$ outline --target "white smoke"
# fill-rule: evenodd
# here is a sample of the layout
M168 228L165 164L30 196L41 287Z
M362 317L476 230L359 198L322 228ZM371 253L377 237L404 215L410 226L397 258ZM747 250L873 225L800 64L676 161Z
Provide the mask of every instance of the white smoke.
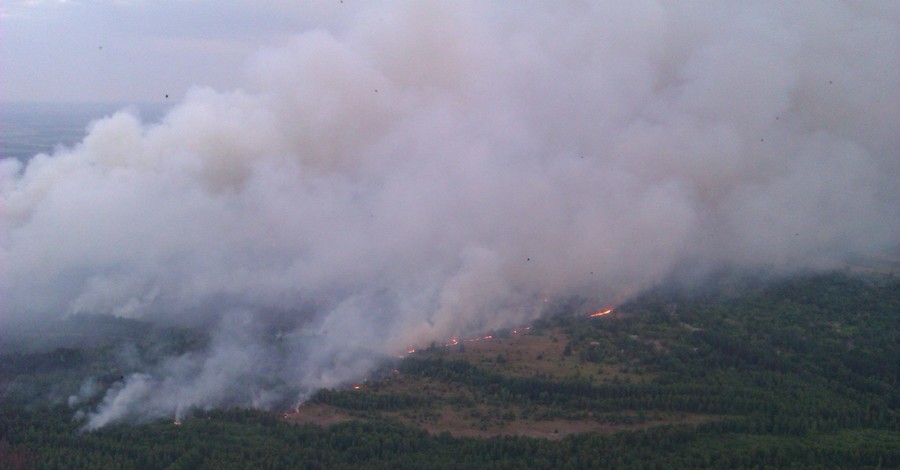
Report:
M232 404L266 407L319 386L333 386L364 375L382 355L468 331L519 324L537 316L544 295L614 297L660 280L679 265L767 265L783 269L831 265L850 255L877 256L896 250L900 239L900 106L900 6L878 2L571 2L498 4L418 1L363 9L347 29L311 31L257 55L249 87L226 94L199 87L157 123L144 123L125 111L94 123L81 145L28 161L0 163L3 286L0 327L49 320L85 311L212 330L209 349L171 358L109 390L87 425L92 429L118 420L177 414L191 408Z

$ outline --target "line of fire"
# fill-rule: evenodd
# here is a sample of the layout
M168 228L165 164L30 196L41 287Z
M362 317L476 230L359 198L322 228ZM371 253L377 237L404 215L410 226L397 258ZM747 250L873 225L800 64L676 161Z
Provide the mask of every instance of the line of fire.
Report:
M486 334L484 335L460 339L452 337L449 341L441 343L440 346L446 348L456 346L462 343L471 343L483 341L488 341L494 339L494 334ZM608 308L588 314L586 318L596 318L611 314L614 310L613 306ZM523 332L531 330L531 326L525 326L515 328L509 331L513 335L517 335ZM398 354L397 358L401 359L417 352L418 348L414 347L407 348L406 354ZM295 414L300 412L302 404L282 415L283 418L288 418L291 414ZM353 390L362 390L366 386L362 384L355 384L350 387ZM394 369L394 373L398 373L398 369Z

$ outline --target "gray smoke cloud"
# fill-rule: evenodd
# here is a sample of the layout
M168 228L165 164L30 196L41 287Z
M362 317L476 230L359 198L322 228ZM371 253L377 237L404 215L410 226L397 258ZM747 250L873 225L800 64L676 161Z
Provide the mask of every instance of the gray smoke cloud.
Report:
M832 266L849 256L885 256L900 244L900 74L900 6L890 2L540 2L415 2L363 8L346 27L310 31L256 55L246 89L224 93L198 87L158 122L145 123L127 110L93 123L81 144L22 162L0 162L2 302L0 325L6 331L79 313L103 314L209 330L209 347L167 359L118 383L87 416L88 429L123 420L177 415L187 409L231 405L267 407L304 397L311 389L360 379L382 359L413 345L530 321L540 313L544 296L578 295L615 300L662 279L678 266L764 265L779 269Z

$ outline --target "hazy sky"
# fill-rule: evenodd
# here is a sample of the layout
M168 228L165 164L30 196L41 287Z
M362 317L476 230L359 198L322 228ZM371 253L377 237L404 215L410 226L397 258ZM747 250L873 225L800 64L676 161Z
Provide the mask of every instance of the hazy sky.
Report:
M351 0L294 1L282 0L251 1L246 0L1 0L0 5L0 101L65 101L142 102L181 98L192 85L204 85L226 90L240 86L248 61L263 46L274 46L312 27L335 27L351 16L347 12L360 9L359 2Z

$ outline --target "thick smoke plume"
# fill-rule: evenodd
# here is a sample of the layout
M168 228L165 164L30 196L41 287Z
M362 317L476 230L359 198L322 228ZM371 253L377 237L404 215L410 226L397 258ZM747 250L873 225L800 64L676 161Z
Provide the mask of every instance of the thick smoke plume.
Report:
M893 2L506 2L412 2L360 9L346 27L309 31L257 55L246 89L227 93L197 88L159 122L143 123L127 110L93 123L81 144L22 163L0 162L2 300L0 329L10 336L22 325L57 324L62 317L80 313L103 314L208 330L212 338L205 349L169 358L107 390L100 407L86 411L89 429L116 421L177 414L192 407L235 405L266 407L301 398L313 387L338 385L363 376L382 357L431 340L529 321L540 312L543 297L576 295L613 300L662 279L679 266L762 265L780 269L834 265L850 256L882 256L897 250L900 231L900 8Z

